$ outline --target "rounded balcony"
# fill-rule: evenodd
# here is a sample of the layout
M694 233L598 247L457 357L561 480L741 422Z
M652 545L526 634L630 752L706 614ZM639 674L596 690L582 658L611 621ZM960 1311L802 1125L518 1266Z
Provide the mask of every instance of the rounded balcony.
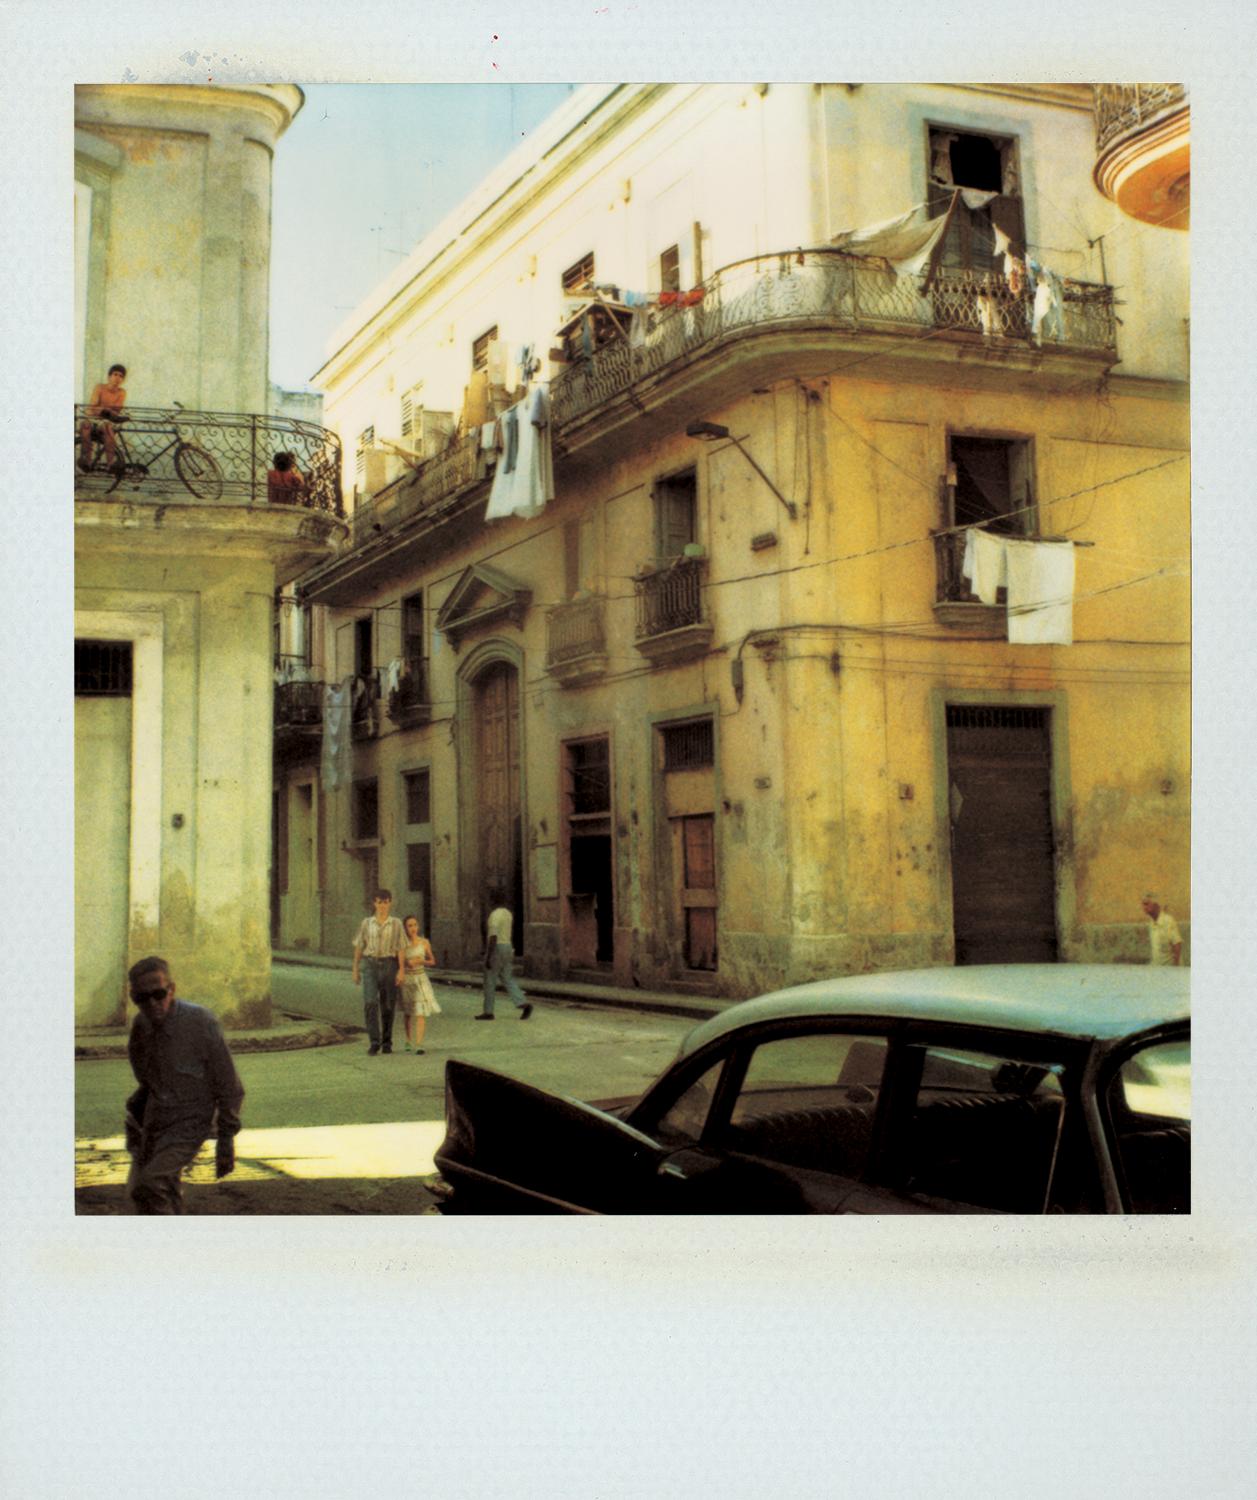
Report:
M1190 114L1187 90L1181 84L1100 84L1094 85L1097 153L1093 177L1099 189L1125 213L1147 224L1180 229L1189 228L1190 192Z

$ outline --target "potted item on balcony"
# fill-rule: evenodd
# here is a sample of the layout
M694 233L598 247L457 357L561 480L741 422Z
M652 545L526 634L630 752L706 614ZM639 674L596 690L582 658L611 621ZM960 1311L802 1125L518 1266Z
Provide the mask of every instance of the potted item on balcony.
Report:
M682 550L682 555L684 559L697 561L705 558L706 554L705 547L701 544L694 542L685 544Z

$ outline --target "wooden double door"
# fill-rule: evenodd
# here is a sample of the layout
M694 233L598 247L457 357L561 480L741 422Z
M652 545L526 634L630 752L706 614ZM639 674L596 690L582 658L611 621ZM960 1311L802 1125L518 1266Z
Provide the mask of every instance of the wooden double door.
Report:
M522 866L519 678L516 668L507 662L494 662L476 678L473 691L475 739L474 794L478 884L484 901L491 885L499 885L506 891L506 903L514 912L513 945L517 954L523 949L523 889Z

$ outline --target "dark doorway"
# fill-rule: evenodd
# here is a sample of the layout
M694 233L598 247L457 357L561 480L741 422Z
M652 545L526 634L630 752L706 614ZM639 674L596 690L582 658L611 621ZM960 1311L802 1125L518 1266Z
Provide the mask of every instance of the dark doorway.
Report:
M960 964L1054 962L1058 956L1055 916L1055 863L1051 808L1051 765L1049 709L1006 706L948 705L947 730L955 963Z
M614 923L611 837L606 834L575 836L571 841L571 887L573 907L591 904L594 942L593 962L609 965L613 959L613 935Z

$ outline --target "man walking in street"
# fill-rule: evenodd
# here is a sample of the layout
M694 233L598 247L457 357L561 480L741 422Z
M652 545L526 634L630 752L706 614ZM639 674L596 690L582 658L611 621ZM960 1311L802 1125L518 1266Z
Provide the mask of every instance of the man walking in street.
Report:
M501 888L496 886L490 889L489 897L493 907L486 921L486 949L484 963L484 1009L474 1019L481 1020L494 1019L494 1005L497 986L501 984L506 990L509 998L520 1009L520 1020L527 1020L534 1009L513 977L512 912L505 904L505 894Z
M1182 940L1179 928L1175 920L1152 893L1145 893L1141 901L1142 908L1148 919L1151 949L1150 963L1155 966L1181 965Z
M132 1161L127 1190L139 1214L179 1214L183 1212L181 1176L211 1133L217 1136L216 1176L220 1179L234 1171L235 1162L234 1138L240 1127L240 1109L244 1091L218 1020L208 1009L176 999L174 982L165 959L153 955L137 962L129 971L130 994L139 1011L128 1036L128 1057L139 1087L127 1102L126 1139Z
M369 1040L368 1055L392 1053L392 1034L398 987L404 978L406 940L401 922L391 915L391 890L378 888L373 899L374 915L362 920L353 948L352 980L357 985L361 973L365 1022Z

